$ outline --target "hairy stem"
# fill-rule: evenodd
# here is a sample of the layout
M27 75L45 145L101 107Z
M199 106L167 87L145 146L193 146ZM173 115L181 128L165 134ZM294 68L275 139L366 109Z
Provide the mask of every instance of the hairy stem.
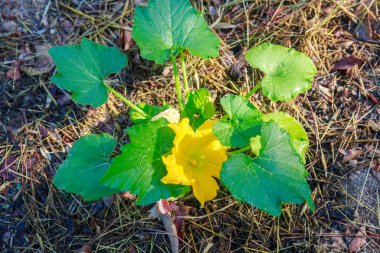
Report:
M184 104L182 96L181 86L180 84L179 73L178 71L176 58L173 54L171 57L172 57L173 71L175 82L176 91L179 105L180 107L181 114L183 114L184 110Z
M245 96L247 99L253 95L257 90L261 88L261 83L258 84Z
M234 151L228 152L228 155L233 155L237 154L242 153L251 149L251 147L249 146L242 148Z
M111 93L112 93L123 102L129 106L144 117L146 118L147 117L146 113L134 104L129 100L127 99L120 93L114 89L109 85L105 83L104 84Z
M187 98L189 93L189 89L188 82L186 66L184 56L183 49L180 53L181 64L182 68L183 78L185 93L185 97Z

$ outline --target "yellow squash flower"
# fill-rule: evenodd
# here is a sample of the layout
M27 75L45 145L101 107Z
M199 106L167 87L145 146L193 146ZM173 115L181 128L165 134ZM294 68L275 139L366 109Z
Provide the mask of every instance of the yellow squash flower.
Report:
M224 161L227 160L226 148L217 139L212 132L212 128L216 120L208 120L194 132L192 128L189 124L189 119L185 118L179 123L173 123L168 125L176 134L174 141L174 146L172 150L172 154L166 157L162 157L163 161L166 166L168 173L161 181L166 184L179 184L192 186L194 196L198 199L202 206L204 206L205 201L213 199L216 195L219 188L217 183L214 177L219 179L221 168Z

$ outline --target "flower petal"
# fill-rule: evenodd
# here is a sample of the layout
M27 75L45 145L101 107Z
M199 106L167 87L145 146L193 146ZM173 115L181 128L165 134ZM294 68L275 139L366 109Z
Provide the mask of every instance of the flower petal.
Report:
M169 124L169 126L176 134L174 141L174 146L172 150L172 154L166 157L161 157L166 166L168 173L161 181L168 184L173 184L192 185L194 196L198 199L203 207L205 201L213 199L217 195L218 185L215 178L219 178L223 162L227 160L227 147L224 147L215 136L211 130L216 120L208 120L194 132L189 123L189 118L184 118L179 124Z
M205 121L198 129L197 128L196 135L205 135L211 133L212 133L212 129L214 124L216 121L217 120L209 120Z
M162 157L163 162L166 166L168 173L166 176L161 179L162 182L166 184L175 184L190 185L192 184L194 180L189 179L185 174L184 172L184 168L176 163L176 159L174 155L170 155L166 157Z
M219 187L215 180L211 177L206 177L200 174L194 184L192 184L193 192L194 195L198 200L203 208L205 201L211 200L216 197Z
M178 146L186 135L194 135L194 132L189 123L189 119L188 118L184 118L180 123L171 123L167 125L176 133L176 136L174 140L174 145L175 147ZM174 151L174 148L173 149Z

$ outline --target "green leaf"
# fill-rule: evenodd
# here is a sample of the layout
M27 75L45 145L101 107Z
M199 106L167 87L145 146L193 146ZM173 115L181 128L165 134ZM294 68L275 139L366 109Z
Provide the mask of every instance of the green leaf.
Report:
M171 150L175 134L167 125L166 119L160 119L156 121L150 121L146 123L140 124L127 129L131 142L123 146L121 155L113 159L112 163L104 177L100 181L105 185L123 191L129 191L133 194L138 194L137 204L141 205L145 205L156 202L160 199L166 199L170 197L175 197L181 193L183 187L179 185L162 184L161 180L167 173L166 168L162 161L161 156Z
M140 48L142 56L147 59L155 61L158 65L170 59L172 54L177 55L183 49L187 49L190 53L205 59L211 57L215 57L219 55L219 40L209 29L207 23L201 13L197 12L188 0L149 0L148 7L139 6L135 8L135 14L132 35L137 44Z
M58 73L51 78L51 81L63 89L73 92L72 97L75 101L81 104L88 104L97 107L107 102L108 96L108 92L107 88L104 84L104 79L112 73L116 73L126 66L128 60L125 54L121 53L117 48L112 48L98 44L87 39L83 39L81 44L68 46L59 46L51 48L49 52L58 68Z
M261 82L262 92L266 96L272 101L287 101L293 98L299 94L305 92L311 88L311 82L317 71L313 61L306 55L293 49L268 43L264 43L249 50L246 55L246 59L253 68L257 68L264 72L265 76Z
M185 111L186 115L190 120L190 124L193 128L195 130L203 124L207 120L211 118L215 115L215 110L214 105L210 97L208 89L202 88L194 92L191 92L188 98L187 104L185 106Z
M236 148L242 148L248 146L250 142L250 138L260 134L261 126L262 125L261 112L257 109L248 101L244 98L240 96L232 95L228 94L221 99L221 104L224 110L229 116L229 120L222 119L218 121L214 124L213 131L215 135L223 145Z
M130 113L130 117L131 121L135 124L139 124L148 122L149 121L155 116L164 111L170 108L169 105L167 105L159 106L146 104L145 102L142 102L137 105L137 106L144 111L147 115L147 117L146 118L141 115L141 114L137 112L133 109L131 109Z
M232 157L223 164L221 175L221 181L228 189L237 200L246 202L272 215L277 216L281 214L281 204L285 202L299 204L306 201L312 210L314 210L314 205L311 196L311 192L306 180L307 172L298 153L292 148L290 136L275 123L272 121L263 125L260 141L261 141L261 149L258 157L252 158L244 154L239 154Z
M102 178L110 164L109 161L109 157L112 153L116 145L116 142L112 136L108 134L103 134L99 135L86 135L77 140L71 148L67 157L63 164L59 166L58 170L52 182L59 188L68 192L77 194L82 196L85 201L92 201L100 199L104 197L109 196L120 191L104 186L100 183L100 178Z
M293 146L298 153L302 158L305 163L305 154L308 148L309 140L306 132L302 125L294 118L288 114L284 112L275 112L273 113L263 115L264 122L268 122L271 120L275 121L281 128L288 132L291 138Z

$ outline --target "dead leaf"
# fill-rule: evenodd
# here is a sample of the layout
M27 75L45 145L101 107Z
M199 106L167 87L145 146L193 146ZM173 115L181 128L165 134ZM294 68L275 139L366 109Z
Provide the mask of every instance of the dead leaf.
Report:
M372 161L370 165L370 168L375 172L380 173L380 160L374 160L376 161Z
M136 198L136 195L132 194L128 191L126 191L121 194L121 195L123 199L128 200L132 200Z
M351 149L349 150L339 149L339 151L343 156L344 154L343 163L345 163L352 160L356 158L362 154L362 150L360 149Z
M35 61L31 61L26 63L21 66L21 70L27 74L27 75L32 76L41 75L49 72L53 69L54 65L54 63L51 57L48 52L48 51L51 46L52 45L47 44L43 44L41 45L37 45L35 46L36 52L36 56L37 56Z
M331 238L329 238L329 241L333 242L332 243L330 246L334 253L335 252L345 252L343 251L347 250L347 246L343 238L339 232L340 231L334 230L332 231L332 235L336 234L336 236L331 236Z
M163 76L165 77L169 76L169 75L171 72L171 67L165 67L162 73Z
M349 56L349 57L344 58L334 63L333 67L332 67L331 71L335 71L342 70L348 71L354 67L354 66L359 65L364 62L364 60L357 58L353 56Z
M122 43L124 50L129 50L133 44L134 43L132 39L131 32L131 28L126 24L128 23L124 23L121 32L121 37Z
M51 47L51 45L49 44L40 44L42 45L37 45L35 46L37 58L36 66L40 68L41 67L50 66L54 66L54 64L53 60L48 51Z
M359 231L355 236L355 237L352 241L349 246L349 252L351 253L358 252L366 243L366 238L365 240L366 234L366 227L364 226L362 226Z
M332 95L329 88L327 88L321 85L317 86L319 87L319 91L320 89L322 93L323 93L330 98L332 98Z
M61 18L60 20L61 26L66 33L69 33L72 28L73 25L72 22L64 18Z
M79 253L92 253L93 252L89 245L85 244L78 252Z
M182 203L180 203L175 213L175 218L174 223L176 227L177 231L178 238L181 239L180 242L184 239L184 228L183 230L184 224L184 216L186 215L187 211L185 205Z
M19 60L23 61L32 53L28 43L26 43L21 47L19 56L18 57Z
M129 245L128 250L129 253L136 253L136 250L133 245Z
M158 213L160 213L162 215L167 213L171 211L170 205L169 201L165 199L162 199L157 202L157 209Z
M20 67L20 61L15 61L12 65L10 69L7 71L6 76L8 79L16 81L20 79L21 78Z
M159 200L149 211L149 217L154 218L161 220L165 228L165 229L170 241L171 252L174 253L178 253L179 251L179 242L178 237L177 230L172 218L171 213L170 211L162 215L159 209L159 203L163 201L164 200ZM163 203L162 203L160 204L165 206L167 205ZM167 201L169 203L166 199L164 202Z

